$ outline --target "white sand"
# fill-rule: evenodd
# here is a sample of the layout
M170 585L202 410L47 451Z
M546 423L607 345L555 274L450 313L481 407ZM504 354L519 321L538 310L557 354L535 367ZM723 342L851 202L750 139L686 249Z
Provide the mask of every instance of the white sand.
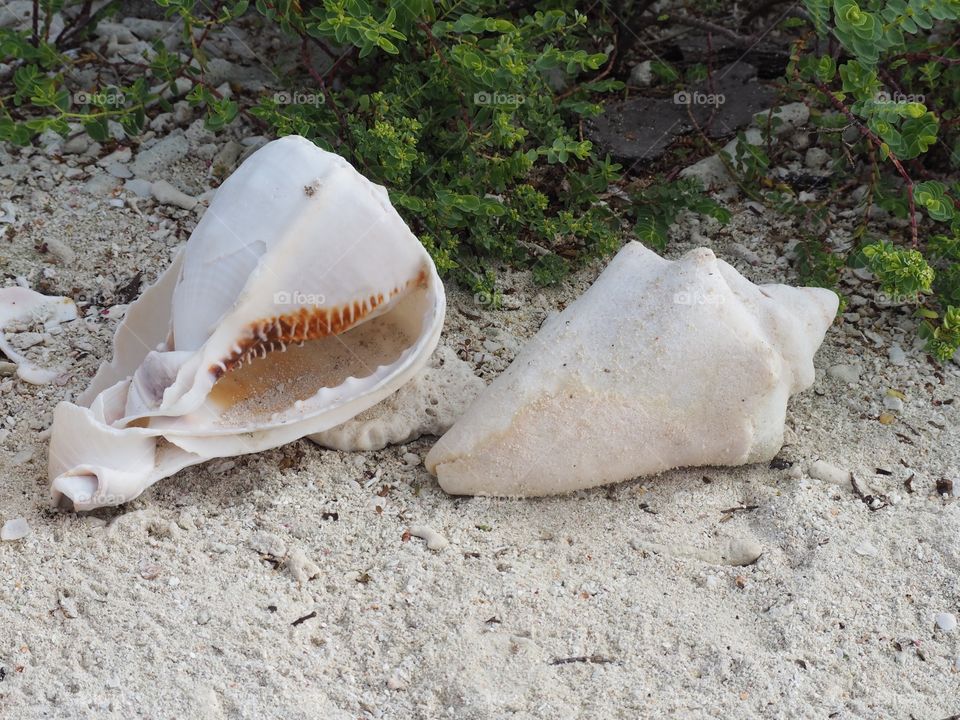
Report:
M21 275L35 290L93 300L82 318L45 343L52 363L71 363L65 385L30 386L15 378L0 378L0 522L24 516L32 532L22 541L0 543L0 717L294 718L943 718L960 711L960 630L935 630L937 613L960 614L960 503L936 495L935 481L949 477L960 486L959 368L934 365L915 349L911 311L860 307L862 317L836 323L817 357L817 383L790 404L786 471L761 466L683 470L562 498L513 501L449 497L420 466L408 467L404 454L426 455L433 437L379 452L341 454L301 441L277 450L187 469L126 506L78 516L48 509L45 431L55 402L80 392L108 349L117 317L99 312L119 302L114 293L140 271L151 281L195 223L196 212L139 201L139 211L107 204L131 193L92 195L82 189L85 177L35 184L66 165L42 159L18 183L0 181L0 201L12 200L20 215L1 240L4 285ZM517 346L596 277L599 266L580 271L563 289L537 290L523 274L504 272L509 308L492 311L452 288L445 340L489 379L507 365ZM755 280L794 279L790 269L776 263L794 229L739 209L730 228L699 227L715 250ZM165 173L172 183L196 196L205 189L206 134L194 132L191 155ZM888 497L889 505L873 510L849 489L810 478L804 470L817 458L853 471L863 492ZM764 554L747 568L705 562L731 539L759 542ZM908 398L892 426L877 422L887 388L901 390ZM864 366L860 381L849 387L824 373L832 365L857 362ZM35 248L47 239L62 240L76 255L69 264ZM724 251L734 241L760 254L761 265L750 268ZM690 248L695 222L678 227L671 257ZM435 551L409 532L427 526L449 542ZM896 367L886 357L892 340L907 348L908 364ZM482 349L495 336L500 349Z

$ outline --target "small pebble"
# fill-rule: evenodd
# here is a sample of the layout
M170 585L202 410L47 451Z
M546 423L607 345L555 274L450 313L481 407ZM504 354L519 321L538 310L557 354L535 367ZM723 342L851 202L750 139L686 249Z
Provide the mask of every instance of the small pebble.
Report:
M734 566L744 566L752 564L757 561L763 552L762 546L754 540L749 538L731 538L726 546L721 552L720 558L723 563Z
M845 383L854 383L858 382L862 373L862 366L855 364L839 364L829 367L826 373L831 377Z
M420 456L417 453L408 452L403 454L403 459L406 464L410 467L414 467L420 464L421 460Z
M760 256L754 251L739 243L733 243L727 247L731 255L753 266L760 264L761 260Z
M139 563L138 570L141 577L146 580L154 580L161 574L162 570L160 566L147 560L143 560Z
M64 242L55 236L50 235L45 240L48 251L55 260L60 264L66 266L72 265L75 260L76 256L75 252Z
M903 401L899 397L887 395L883 400L883 404L886 409L891 411L898 412L903 409Z
M279 537L273 534L261 531L254 534L249 541L249 547L259 553L272 556L278 558L284 558L287 554L287 547L283 540Z
M0 530L0 541L15 541L23 539L30 533L30 529L28 523L23 517L8 520Z
M816 462L812 463L808 469L808 473L812 478L843 487L851 488L851 472L821 460L817 460Z
M311 560L307 556L303 551L297 548L290 551L285 563L287 570L294 579L301 583L306 582L319 576L321 572L319 567Z
M180 191L164 180L159 180L152 183L151 188L151 192L154 198L159 202L166 205L173 205L188 210L193 209L197 204L197 199Z
M863 541L854 548L855 552L860 555L870 557L875 557L879 554L879 550L871 543L867 541Z
M128 180L124 184L124 188L132 192L139 197L144 198L150 197L152 184L146 180L138 178Z
M807 167L813 169L818 169L823 167L830 160L830 156L826 151L819 147L811 147L806 151L804 163Z
M957 625L957 619L952 613L946 612L941 612L936 615L935 620L936 625L939 630L945 633L953 632Z
M906 364L907 358L905 351L899 345L893 344L888 351L888 357L891 364L897 366L902 366Z
M640 87L647 87L652 84L653 80L652 61L645 60L631 67L630 78L631 84Z
M448 540L432 528L425 525L411 526L409 530L411 535L425 540L429 550L441 550L449 545Z
M58 603L64 617L70 619L74 619L78 617L80 613L77 601L70 591L66 590L59 591Z

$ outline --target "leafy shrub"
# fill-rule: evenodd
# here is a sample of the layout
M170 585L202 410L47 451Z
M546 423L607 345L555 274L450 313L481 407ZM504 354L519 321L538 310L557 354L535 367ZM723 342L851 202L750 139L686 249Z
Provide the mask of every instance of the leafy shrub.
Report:
M957 254L944 251L960 242L959 183L937 179L935 167L955 171L960 164L960 136L957 132L957 104L960 99L960 55L950 37L957 32L960 6L956 0L868 0L860 5L854 0L803 0L819 38L819 45L798 39L788 75L797 91L810 93L822 108L857 130L859 137L850 148L874 165L870 188L880 205L909 221L909 236L900 241L906 248L896 247L888 238L872 236L864 224L862 245L846 257L849 265L870 267L884 294L915 298L930 352L944 361L960 347L958 324L960 285ZM879 162L886 162L898 177L898 184L880 182ZM812 262L811 272L834 262L827 252ZM932 156L929 170L917 162L924 155ZM829 53L833 44L838 43L840 52ZM824 111L821 121L832 116Z
M675 21L738 38L736 32L706 20L670 13L654 16L648 3L625 3L618 18L595 6L587 17L573 1L499 3L488 0L257 0L204 4L194 0L156 0L169 17L181 20L186 57L157 43L140 62L114 69L131 81L92 89L71 86L75 46L119 5L108 3L95 12L85 0L59 37L49 37L49 18L71 0L39 0L34 31L0 30L0 50L17 68L0 98L0 139L25 144L46 130L66 134L78 122L97 140L107 140L113 119L131 136L140 132L151 112L169 109L186 81L188 101L204 111L208 128L221 128L243 113L275 134L299 133L348 158L366 175L390 188L391 198L429 250L439 268L485 296L496 297L496 266L503 263L529 267L538 284L558 283L578 261L612 252L631 234L659 250L666 245L668 228L684 209L726 221L727 213L690 181L640 181L625 202L612 186L630 187L619 165L599 155L583 133L583 121L601 112L601 102L624 90L622 60L637 37L627 24ZM804 0L805 16L781 23L795 38L783 88L814 106L813 119L824 131L821 142L870 167L869 187L854 250L840 253L825 242L828 203L799 203L793 190L772 175L771 147L740 142L732 164L747 195L796 218L804 234L796 248L796 265L807 282L835 288L846 267L869 267L882 292L914 302L932 353L944 360L960 346L960 212L956 211L960 185L946 176L960 164L960 50L950 43L960 11L957 0ZM253 105L223 96L206 81L205 39L217 28L254 13L283 30L300 66L279 66L277 75L289 81L288 94L260 96ZM678 69L658 58L650 68L661 84L697 83L709 74L702 63ZM872 204L908 221L908 237L889 237L870 222ZM620 56L600 52L612 36ZM309 94L314 103L290 103L297 92Z

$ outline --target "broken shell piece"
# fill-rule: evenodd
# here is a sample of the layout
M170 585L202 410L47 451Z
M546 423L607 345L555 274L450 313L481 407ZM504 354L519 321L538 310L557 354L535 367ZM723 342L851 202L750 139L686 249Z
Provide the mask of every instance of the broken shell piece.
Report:
M32 364L27 358L16 350L3 333L3 329L14 323L42 324L48 330L62 323L76 319L78 310L72 299L65 297L56 297L46 296L29 289L21 287L0 288L0 351L17 366L16 372L21 379L32 384L48 384L63 373L64 369L45 369Z
M386 190L366 180L346 160L294 135L264 145L224 182L187 243L158 281L130 306L115 335L113 360L102 365L77 405L60 402L55 411L48 469L54 498L81 510L127 502L162 477L210 458L255 452L336 427L395 392L427 362L439 339L445 308L443 287L428 253L391 206Z
M773 459L782 444L787 399L814 383L813 357L835 315L839 298L827 289L753 284L706 248L694 249L677 261L668 261L635 242L626 245L583 296L549 321L430 451L425 462L444 490L456 494L535 496L566 492L686 466L743 464Z

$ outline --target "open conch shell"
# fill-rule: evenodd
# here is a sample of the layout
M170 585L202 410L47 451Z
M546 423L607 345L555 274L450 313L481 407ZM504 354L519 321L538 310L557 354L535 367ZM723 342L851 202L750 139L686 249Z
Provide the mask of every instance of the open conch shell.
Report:
M813 357L837 311L838 298L831 290L753 284L706 248L695 249L676 261L665 260L635 241L624 247L585 294L549 321L430 451L425 463L447 493L530 497L559 493L656 473L681 466L735 465L772 459L782 445L787 398L814 383Z
M393 393L427 362L439 339L445 311L444 289L430 257L391 205L385 189L366 180L345 159L320 149L302 137L290 136L271 142L256 152L222 185L187 243L156 283L131 305L115 336L113 361L103 365L76 404L61 402L55 410L48 469L55 501L67 500L78 511L126 502L162 477L210 458L259 451L337 426Z

